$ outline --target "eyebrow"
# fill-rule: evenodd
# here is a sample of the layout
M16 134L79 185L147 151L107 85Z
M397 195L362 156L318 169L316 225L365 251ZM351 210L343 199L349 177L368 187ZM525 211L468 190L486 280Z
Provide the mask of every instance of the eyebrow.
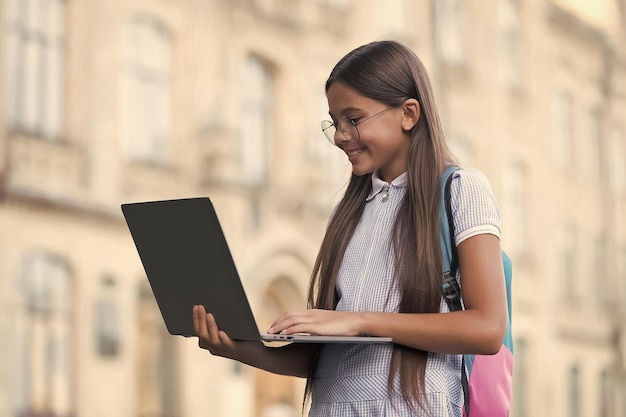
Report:
M346 108L341 111L341 116L344 116L349 113L357 111L366 111L361 108L351 106ZM329 111L329 116L332 118L334 118L333 114L330 112Z

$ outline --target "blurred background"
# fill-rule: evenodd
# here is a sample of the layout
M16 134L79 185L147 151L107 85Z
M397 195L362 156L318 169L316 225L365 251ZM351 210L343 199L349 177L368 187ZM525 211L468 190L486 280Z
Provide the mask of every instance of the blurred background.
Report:
M273 375L221 359L197 348L197 340L168 336L120 210L120 203L208 195L214 200L261 331L282 311L305 306L306 285L330 210L340 197L351 170L346 158L324 140L318 123L328 115L323 85L336 60L355 47L379 38L403 41L418 53L430 72L449 143L464 165L477 167L488 175L503 212L503 246L514 262L515 383L513 417L626 417L626 54L626 0L0 0L0 417L292 417L300 414L304 381Z

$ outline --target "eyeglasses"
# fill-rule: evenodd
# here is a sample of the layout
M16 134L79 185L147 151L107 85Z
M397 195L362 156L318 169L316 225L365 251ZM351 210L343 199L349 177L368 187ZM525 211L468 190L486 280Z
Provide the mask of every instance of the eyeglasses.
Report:
M337 129L341 132L347 141L355 140L356 142L360 141L360 135L357 126L391 109L395 107L388 107L364 119L358 120L344 116L341 117L338 122L334 122L327 120L322 120L321 125L322 131L329 142L333 145L335 145L335 137Z

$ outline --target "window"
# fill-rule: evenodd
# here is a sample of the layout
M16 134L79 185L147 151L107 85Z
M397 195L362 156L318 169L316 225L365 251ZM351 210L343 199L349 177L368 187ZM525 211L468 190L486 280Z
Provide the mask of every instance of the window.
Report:
M585 176L588 180L597 182L600 178L600 136L599 115L597 111L593 110L590 110L585 114L584 123L583 152L582 153L583 161L582 166Z
M520 36L518 10L518 0L500 0L497 12L497 21L499 32L499 56L500 60L499 71L500 78L503 84L510 88L518 88L520 83L520 70L521 66L520 59Z
M241 118L239 123L241 127L241 156L243 181L250 186L259 186L267 182L268 173L270 138L273 132L273 125L272 121L274 101L273 92L273 77L266 65L257 58L251 56L245 61L242 77L242 97Z
M590 252L591 258L587 285L591 285L592 293L595 297L595 302L597 306L606 306L612 303L614 300L610 299L612 290L610 277L607 275L608 269L606 266L606 255L605 257L606 247L604 236L598 235L591 239L592 248Z
M6 32L6 103L8 123L12 129L23 131L47 140L58 140L62 134L63 101L63 83L65 40L65 0L5 0L5 12L7 17Z
M569 371L568 377L567 388L567 417L580 417L581 394L580 385L580 374L579 370L577 366L572 366Z
M613 415L611 411L612 395L612 391L611 389L613 385L610 377L611 373L607 369L603 369L599 375L598 388L598 410L597 417L609 417Z
M552 112L552 151L553 159L560 168L566 168L571 164L572 142L572 102L570 94L563 91L559 91L553 95Z
M23 256L20 277L20 306L16 320L17 325L16 340L16 393L15 397L16 415L20 416L39 415L51 415L57 417L73 416L72 403L72 359L70 338L71 322L71 310L69 302L70 285L68 271L64 261L47 253L33 252Z
M559 295L564 302L569 303L575 303L577 300L577 284L576 263L577 259L576 242L576 231L573 224L567 224L562 227L557 236L558 238L557 244L558 262L557 267L560 275L559 284Z
M624 136L621 131L615 128L611 134L610 138L609 167L609 179L611 188L615 194L622 194L626 189L626 144L624 141Z
M166 164L170 158L171 123L171 42L169 33L161 24L150 19L136 19L129 24L125 38L125 71L123 75L123 90L121 110L125 153L131 160L160 165Z
M96 341L98 353L101 357L116 357L120 349L120 323L119 310L116 298L117 296L116 283L113 277L106 276L101 279L100 292L95 308L96 325L94 327L96 331Z
M616 273L613 281L616 285L616 292L615 296L620 300L626 299L626 244L623 243L616 248L616 252L615 263ZM620 306L622 312L626 312L626 303L621 302L617 305Z
M508 251L511 255L516 256L522 255L525 249L526 241L526 207L527 203L526 194L526 189L525 168L523 162L519 160L511 160L503 166L502 183L503 197L502 206L503 240Z
M463 41L465 35L463 0L440 0L435 3L437 36L438 42L439 53L443 61L450 65L460 65L464 63L465 59L465 45Z

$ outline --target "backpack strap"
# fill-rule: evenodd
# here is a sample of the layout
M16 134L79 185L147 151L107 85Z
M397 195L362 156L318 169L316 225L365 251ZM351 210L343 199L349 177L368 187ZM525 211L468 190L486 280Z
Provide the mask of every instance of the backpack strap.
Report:
M451 206L451 197L450 192L451 184L454 172L448 176L445 184L444 191L445 208L446 212L448 225L449 229L449 236L451 248L451 258L450 262L449 271L452 276L456 276L456 274L458 267L458 253L455 241L454 221Z
M459 168L455 166L447 167L442 177L440 215L440 239L442 252L443 270L443 294L450 311L458 311L463 309L461 301L461 294L460 287L456 278L456 274L458 267L458 257L454 234L454 225L450 199L450 188L453 175Z
M442 250L443 272L443 294L450 311L458 311L463 310L460 287L456 278L456 274L458 267L458 253L455 242L454 224L451 206L450 189L453 175L459 168L455 166L451 166L446 169L442 177L440 220L440 233ZM470 413L469 383L468 378L465 359L465 355L462 355L461 372L461 381L464 397L464 405L465 417L469 417Z

